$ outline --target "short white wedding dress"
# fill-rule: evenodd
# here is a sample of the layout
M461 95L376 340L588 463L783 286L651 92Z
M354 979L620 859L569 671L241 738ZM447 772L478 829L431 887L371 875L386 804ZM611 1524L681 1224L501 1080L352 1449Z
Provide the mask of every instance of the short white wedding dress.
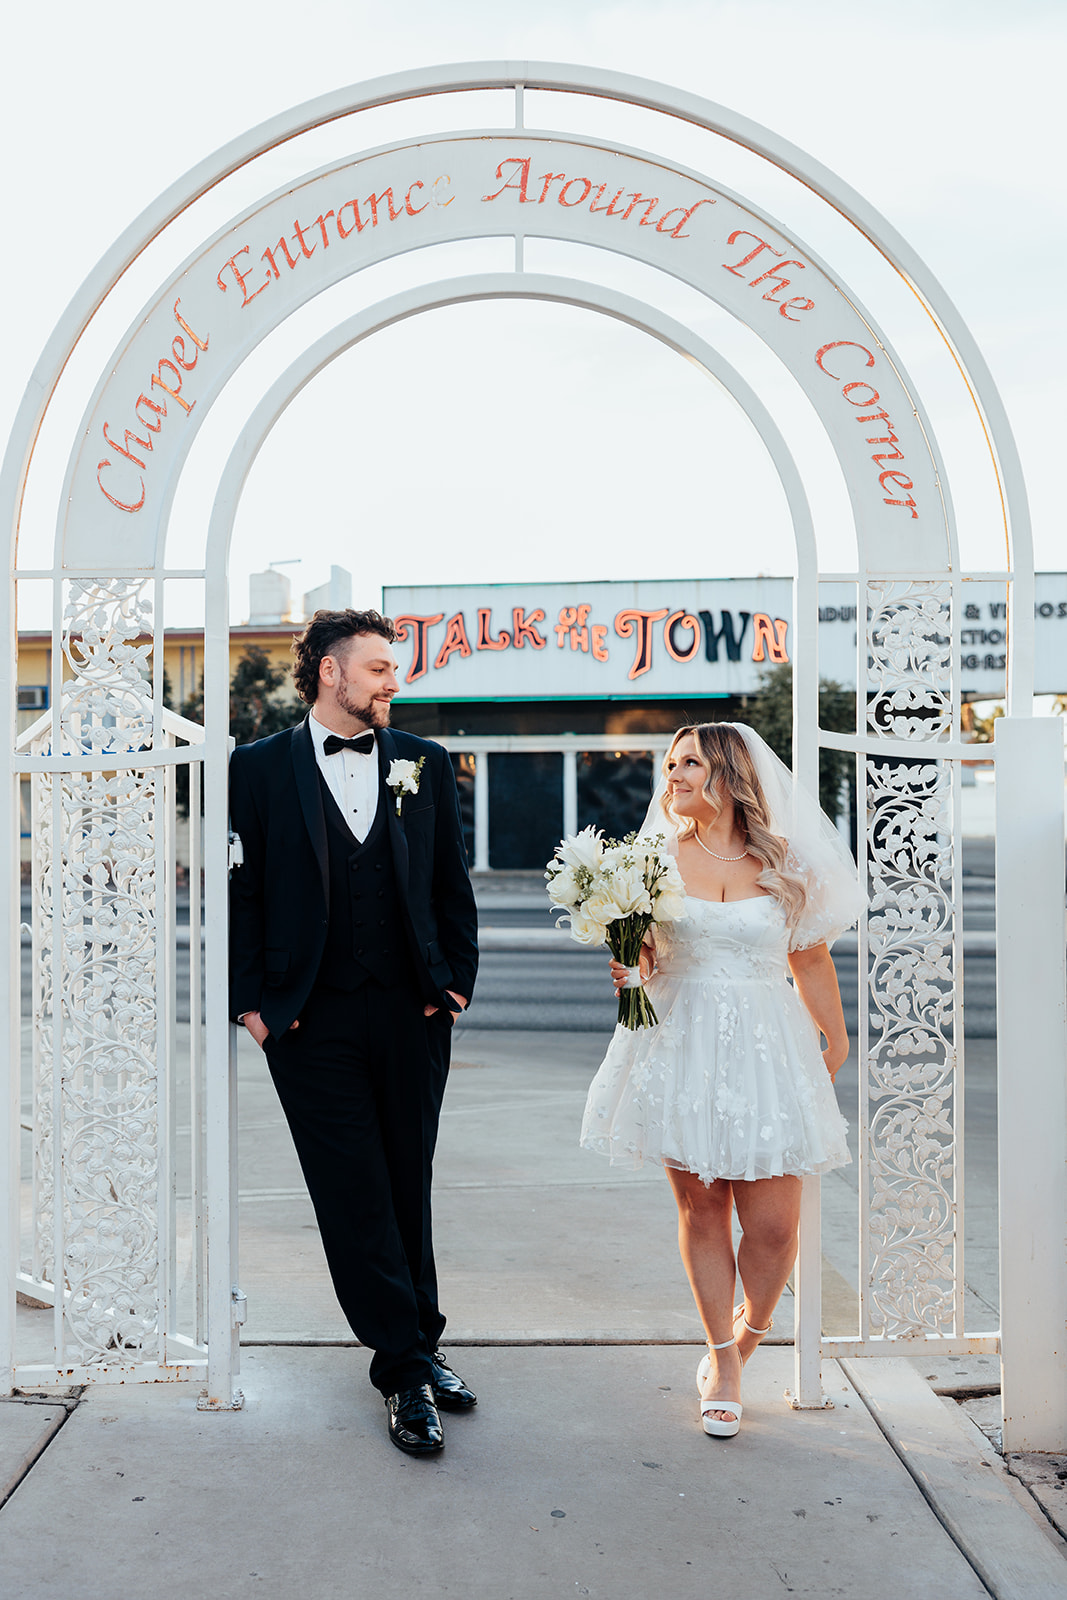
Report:
M647 1160L692 1172L707 1184L716 1179L756 1180L781 1175L814 1175L850 1163L846 1129L821 1052L817 1030L786 972L790 937L782 907L770 894L725 903L686 896L684 917L655 929L657 973L646 985L660 1022L641 1031L618 1027L589 1090L580 1143L618 1163L640 1166Z

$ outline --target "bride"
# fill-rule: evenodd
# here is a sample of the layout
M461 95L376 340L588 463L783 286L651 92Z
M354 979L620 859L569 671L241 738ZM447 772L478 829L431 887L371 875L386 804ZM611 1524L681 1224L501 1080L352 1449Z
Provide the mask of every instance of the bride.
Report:
M828 942L856 920L865 902L851 857L831 824L754 731L741 724L715 723L682 727L673 739L643 832L666 834L686 888L685 915L653 929L633 970L611 961L614 988L645 982L661 1021L638 1032L619 1027L590 1088L582 1128L581 1145L635 1166L648 1159L663 1164L678 1203L680 1252L709 1345L697 1373L702 1425L708 1435L731 1438L741 1427L741 1370L766 1333L796 1256L802 1177L849 1163L845 1127L831 1085L850 1048ZM735 1260L731 1222L734 1207L742 1233ZM745 1294L737 1307L732 1299L738 1275Z

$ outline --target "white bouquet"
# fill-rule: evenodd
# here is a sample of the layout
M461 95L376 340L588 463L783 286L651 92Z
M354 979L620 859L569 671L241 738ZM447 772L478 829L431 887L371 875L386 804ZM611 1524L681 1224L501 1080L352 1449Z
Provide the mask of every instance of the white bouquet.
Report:
M684 913L684 887L675 859L667 853L663 834L651 838L629 835L621 841L606 840L591 826L561 841L546 869L548 893L553 906L567 913L561 922L569 925L571 937L582 945L595 946L606 943L615 959L628 967L636 969L645 937L652 926L674 921ZM654 1024L659 1020L642 986L625 988L619 995L619 1023L631 1030Z

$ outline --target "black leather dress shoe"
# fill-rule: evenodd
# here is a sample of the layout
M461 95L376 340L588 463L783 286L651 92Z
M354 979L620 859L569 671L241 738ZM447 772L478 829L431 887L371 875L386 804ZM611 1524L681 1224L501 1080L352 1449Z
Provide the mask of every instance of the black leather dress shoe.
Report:
M433 1392L429 1384L423 1385L402 1390L385 1398L389 1416L389 1437L398 1448L412 1455L430 1455L444 1448L444 1435Z
M477 1404L477 1397L449 1367L440 1351L436 1351L432 1358L432 1388L434 1400L440 1409L455 1411L468 1410Z

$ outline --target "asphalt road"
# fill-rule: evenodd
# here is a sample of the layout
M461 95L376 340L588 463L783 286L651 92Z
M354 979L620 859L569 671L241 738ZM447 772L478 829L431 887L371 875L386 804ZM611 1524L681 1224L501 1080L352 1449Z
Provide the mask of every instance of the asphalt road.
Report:
M551 912L532 879L504 890L478 885L483 946L476 995L469 1025L481 1029L562 1030L578 1032L610 1032L617 1011L607 975L607 956L603 950L590 951L561 938L558 947L506 949L507 937L553 926ZM968 840L964 843L963 933L987 936L968 942L964 958L964 1028L968 1037L995 1039L995 955L990 946L995 923L992 841ZM859 977L855 947L843 938L834 955L849 1031L854 1037L858 1030Z
M560 936L558 942L547 937L553 917L535 876L515 876L505 890L478 885L480 923L484 934L478 986L469 1025L484 1030L563 1031L581 1033L609 1033L615 1024L616 1005L607 976L607 960L604 950L589 951ZM966 1035L979 1039L995 1038L995 957L986 938L964 952L964 1022ZM991 841L964 842L963 933L990 934L995 923ZM849 1032L857 1033L859 984L855 952L843 941L834 955ZM178 1022L189 1021L188 945L179 944L177 979ZM24 940L22 959L24 1016L29 1014L29 947ZM539 930L542 943L534 948L507 948L522 943L522 935ZM188 915L179 908L179 935Z

